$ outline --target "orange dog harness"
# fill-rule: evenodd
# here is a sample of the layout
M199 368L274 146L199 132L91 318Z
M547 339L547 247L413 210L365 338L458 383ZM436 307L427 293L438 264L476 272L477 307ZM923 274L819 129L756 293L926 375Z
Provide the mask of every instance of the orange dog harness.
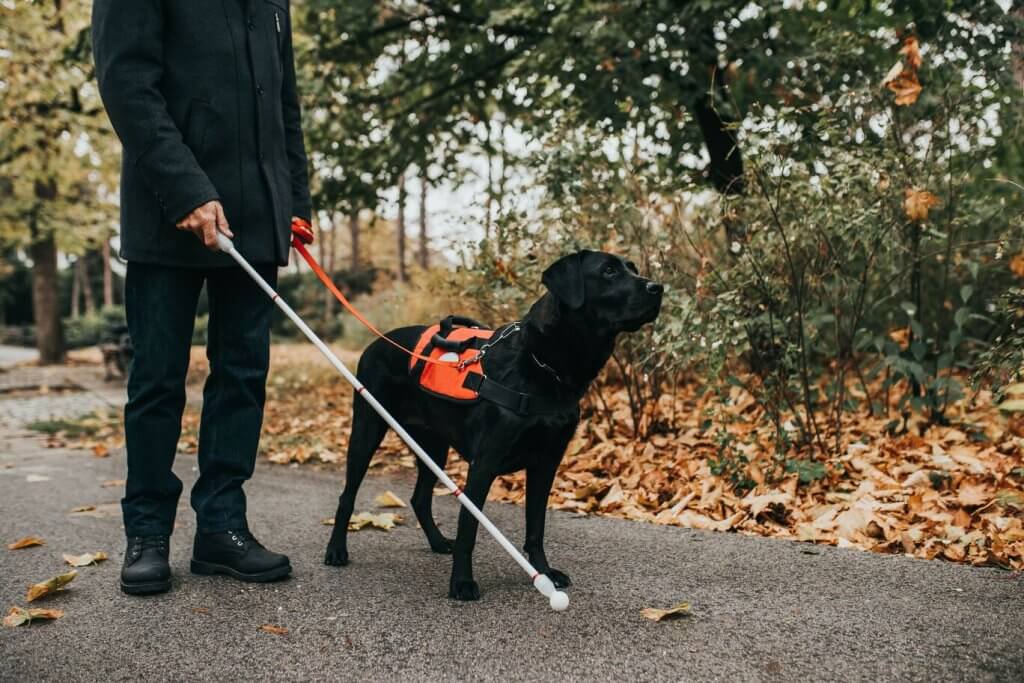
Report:
M427 328L421 336L414 349L414 356L410 356L410 374L418 376L420 388L433 395L458 402L473 402L479 399L479 392L464 385L470 374L483 376L482 359L487 349L482 349L483 345L494 336L494 331L486 328L472 320L450 316L439 323ZM416 357L425 357L438 362L428 363Z
M483 399L502 406L521 415L552 413L572 414L578 411L578 399L571 397L551 397L530 395L509 388L487 377L483 361L490 349L520 330L520 323L513 322L497 330L491 330L468 318L449 316L436 325L427 328L420 337L410 360L409 373L417 379L420 389L434 396L458 403L471 403Z

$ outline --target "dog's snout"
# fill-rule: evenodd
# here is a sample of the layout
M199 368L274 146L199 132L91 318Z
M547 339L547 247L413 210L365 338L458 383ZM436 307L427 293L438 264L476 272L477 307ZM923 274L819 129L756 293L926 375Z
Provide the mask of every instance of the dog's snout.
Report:
M646 289L648 293L653 294L660 294L664 291L664 287L661 283L650 281L646 284Z

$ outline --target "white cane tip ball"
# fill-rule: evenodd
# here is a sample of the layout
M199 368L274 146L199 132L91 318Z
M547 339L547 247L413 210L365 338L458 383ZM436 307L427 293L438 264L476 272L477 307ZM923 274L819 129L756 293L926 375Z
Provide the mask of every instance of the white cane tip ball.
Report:
M553 610L558 611L563 611L567 609L569 605L569 597L565 592L559 591L554 591L550 597L550 605Z

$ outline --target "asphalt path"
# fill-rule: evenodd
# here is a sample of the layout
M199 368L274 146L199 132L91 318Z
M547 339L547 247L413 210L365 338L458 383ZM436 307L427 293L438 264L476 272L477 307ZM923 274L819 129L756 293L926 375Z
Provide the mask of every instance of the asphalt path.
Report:
M194 518L184 499L172 543L173 591L143 599L123 595L116 586L123 544L116 488L101 484L125 476L121 453L98 459L87 453L41 448L37 438L0 434L0 542L38 534L47 545L13 552L0 546L0 609L23 605L26 586L64 571L61 554L107 550L110 561L84 569L66 591L33 603L66 611L59 621L0 631L0 680L596 680L1022 680L1024 676L1024 577L1009 572L766 539L551 512L548 525L548 557L574 579L569 610L555 614L517 567L482 530L474 564L483 594L481 602L459 605L446 597L450 558L431 554L414 520L390 532L366 530L350 535L351 566L333 569L320 562L330 529L319 522L332 514L342 481L340 471L261 465L248 488L252 529L268 547L289 553L295 572L290 581L250 586L224 578L193 576L187 572ZM368 476L356 510L375 510L373 496L389 488L407 500L414 482L411 474ZM491 502L485 510L517 545L523 538L523 509ZM659 624L640 617L643 607L668 607L682 601L692 604L690 616ZM442 530L453 533L458 504L450 497L438 497L435 508ZM176 468L188 488L196 475L194 457L180 456ZM266 623L289 629L284 636L260 631ZM95 511L71 515L72 507L96 505Z

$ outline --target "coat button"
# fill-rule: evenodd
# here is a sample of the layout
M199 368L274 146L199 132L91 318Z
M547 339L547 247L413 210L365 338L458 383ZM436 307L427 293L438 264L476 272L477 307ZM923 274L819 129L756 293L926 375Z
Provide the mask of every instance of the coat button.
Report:
M263 84L257 84L257 92L261 97L264 93L264 89L262 85Z
M251 19L247 22L247 26L250 31L254 31L255 29L255 23Z

